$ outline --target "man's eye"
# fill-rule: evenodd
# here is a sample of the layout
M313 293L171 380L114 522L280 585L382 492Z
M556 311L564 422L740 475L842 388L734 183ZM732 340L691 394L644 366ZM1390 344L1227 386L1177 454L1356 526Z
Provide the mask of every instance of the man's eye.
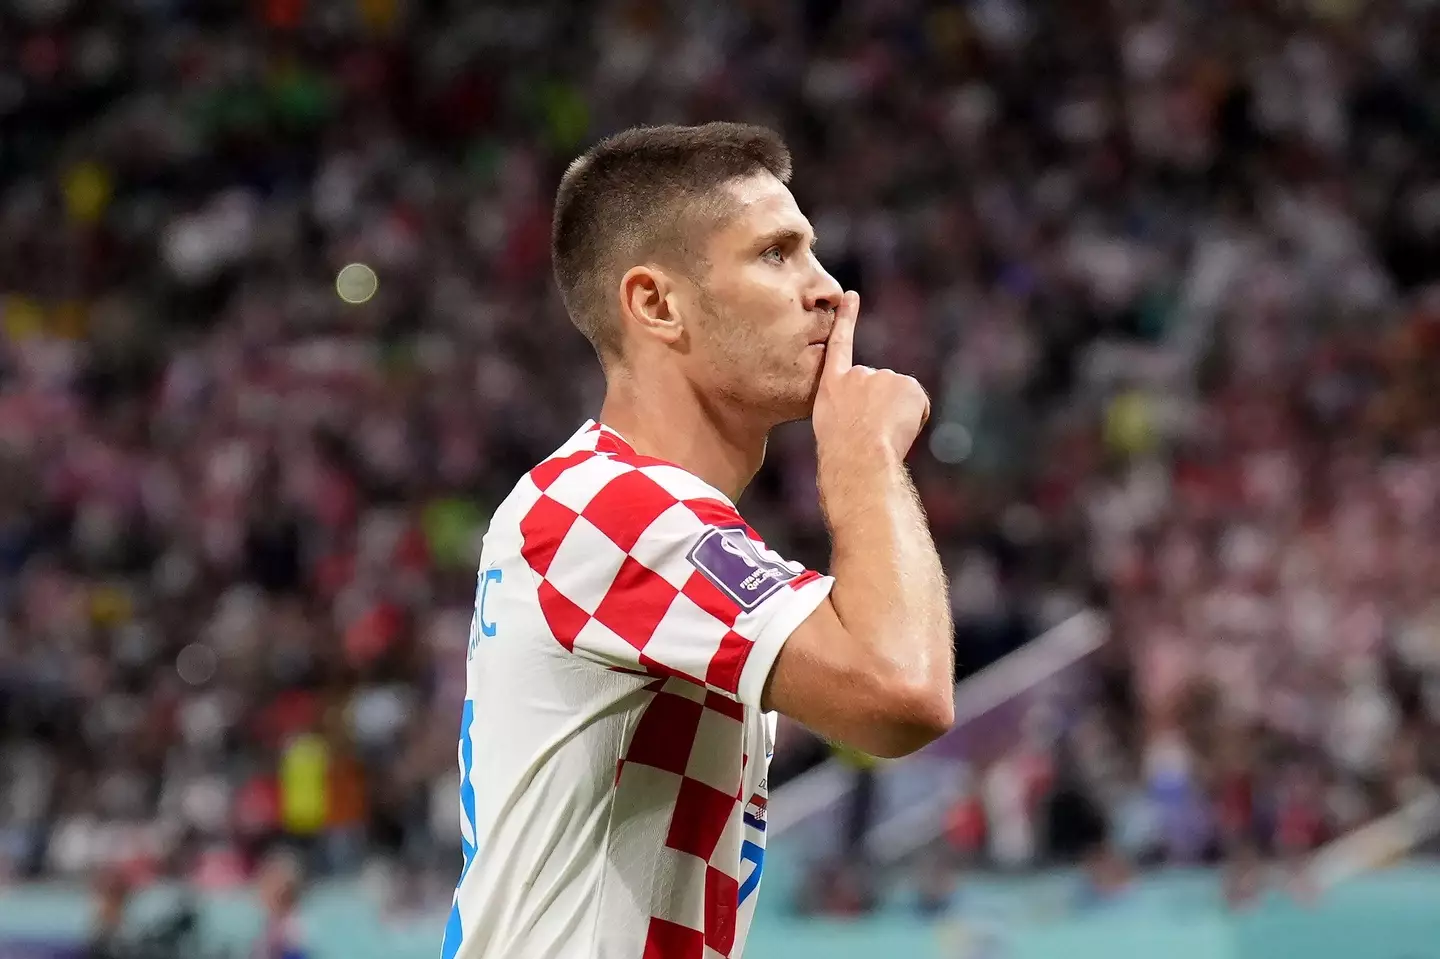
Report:
M784 262L784 252L779 246L775 246L768 249L762 254L762 258L769 259L775 262Z

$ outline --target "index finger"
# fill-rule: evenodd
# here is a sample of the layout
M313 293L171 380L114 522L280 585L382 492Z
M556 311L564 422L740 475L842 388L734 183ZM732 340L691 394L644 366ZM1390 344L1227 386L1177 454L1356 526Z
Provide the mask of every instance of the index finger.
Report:
M825 361L825 374L831 376L842 374L853 366L853 351L854 331L858 314L859 295L853 291L846 291L842 296L841 302L837 309L834 323L827 339Z

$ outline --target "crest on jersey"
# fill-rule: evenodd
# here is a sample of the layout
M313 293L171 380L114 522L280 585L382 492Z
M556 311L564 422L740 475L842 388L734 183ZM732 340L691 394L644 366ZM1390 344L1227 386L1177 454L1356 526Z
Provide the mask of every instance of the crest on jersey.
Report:
M786 561L777 554L752 540L743 526L711 528L688 553L688 560L717 587L745 610L752 610L778 589L803 574L803 567Z
M756 791L744 808L744 820L746 825L761 832L767 831L767 797Z

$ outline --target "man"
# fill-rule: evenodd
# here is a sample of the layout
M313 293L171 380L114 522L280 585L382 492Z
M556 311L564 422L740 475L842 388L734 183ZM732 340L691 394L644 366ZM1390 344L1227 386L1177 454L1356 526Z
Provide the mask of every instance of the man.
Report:
M813 231L788 190L789 151L770 130L732 124L634 129L608 139L574 162L559 185L553 224L554 272L569 315L602 359L608 389L598 422L590 422L522 480L496 513L484 541L470 641L460 751L464 865L445 935L444 959L694 959L741 956L763 864L768 766L777 710L831 739L883 757L904 755L932 740L953 721L951 625L942 570L903 459L929 413L927 396L910 377L851 365L858 297L840 289L812 254ZM807 416L814 420L822 504L833 535L832 576L809 572L770 551L733 505L760 467L771 428Z

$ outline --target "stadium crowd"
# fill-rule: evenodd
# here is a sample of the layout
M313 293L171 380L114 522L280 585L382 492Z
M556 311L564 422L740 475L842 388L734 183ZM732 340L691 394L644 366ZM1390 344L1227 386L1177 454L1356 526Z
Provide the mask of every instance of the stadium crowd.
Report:
M743 119L783 130L795 152L795 192L818 229L822 260L864 299L859 348L865 361L915 372L933 393L936 414L912 465L953 580L959 668L969 673L1080 608L1110 615L1103 698L1060 744L986 767L949 824L956 851L1015 869L1104 848L1135 862L1293 854L1394 804L1440 745L1440 423L1435 402L1440 345L1440 180L1436 170L1439 10L1424 2L1185 0L738 3L389 0L13 0L0 13L0 870L14 876L180 873L206 885L240 883L278 840L303 849L314 870L401 869L405 896L447 900L458 862L455 738L479 536L500 496L599 405L599 366L560 308L549 273L549 200L563 165L595 137L633 123ZM774 547L823 566L826 548L805 428L782 429L743 509ZM379 292L361 305L336 296L335 274L350 261L375 268ZM823 747L789 725L776 763L798 769Z

